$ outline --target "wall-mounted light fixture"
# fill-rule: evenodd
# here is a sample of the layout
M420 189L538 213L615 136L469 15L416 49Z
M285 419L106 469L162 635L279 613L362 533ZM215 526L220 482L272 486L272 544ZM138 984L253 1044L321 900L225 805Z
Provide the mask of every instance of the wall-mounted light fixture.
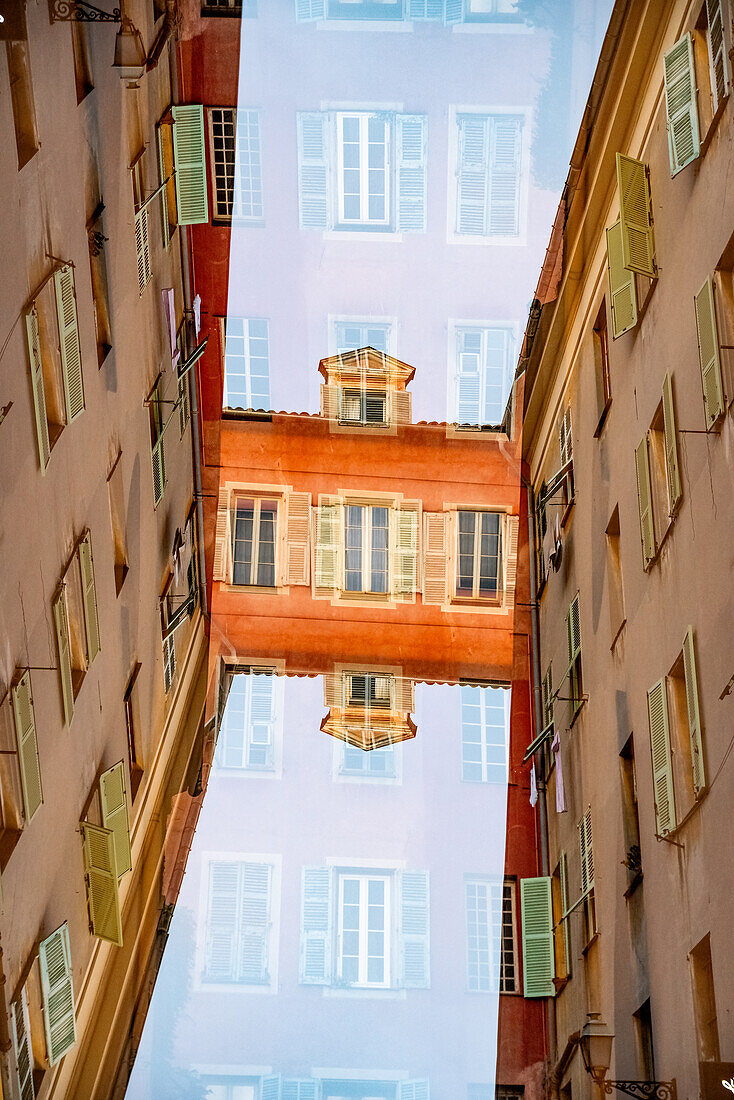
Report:
M583 1062L587 1072L603 1093L610 1094L615 1090L637 1098L654 1098L654 1100L677 1100L676 1081L663 1081L607 1080L606 1075L610 1066L614 1036L601 1019L600 1013L588 1013L586 1023L580 1033L579 1040Z

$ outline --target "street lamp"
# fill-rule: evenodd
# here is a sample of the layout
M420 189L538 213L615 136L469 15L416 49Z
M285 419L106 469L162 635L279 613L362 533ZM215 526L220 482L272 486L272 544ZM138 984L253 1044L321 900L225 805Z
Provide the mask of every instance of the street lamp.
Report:
M116 33L113 67L117 68L121 79L129 81L126 87L131 88L139 87L136 82L144 75L146 67L147 57L141 34L127 15L122 15L120 28Z
M605 1079L610 1066L614 1034L609 1031L600 1014L594 1012L587 1014L587 1021L580 1033L579 1041L582 1057L586 1071L605 1094L610 1094L615 1090L637 1098L655 1098L655 1100L677 1100L676 1084L675 1080L662 1082L625 1080L612 1081Z

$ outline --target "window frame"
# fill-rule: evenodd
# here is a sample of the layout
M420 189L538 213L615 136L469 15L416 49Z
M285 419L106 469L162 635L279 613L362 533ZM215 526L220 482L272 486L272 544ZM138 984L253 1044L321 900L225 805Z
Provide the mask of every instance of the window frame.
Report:
M520 993L519 980L519 959L516 890L515 878L494 875L468 874L464 878L464 895L466 950L466 988L469 993L512 995ZM483 932L487 942L489 972L486 976L486 985L478 972L475 985L471 972L471 960L470 889L484 888L486 906L484 913L486 919L484 931L479 926L480 910L477 906L476 934L479 939ZM510 934L509 952L512 971L511 989L506 968L506 929L508 914ZM499 948L499 970L494 969L492 956L495 945ZM497 915L492 908L495 889L498 893L499 908ZM476 966L481 966L478 958ZM476 947L478 953L482 948Z
M395 876L389 872L372 872L366 869L352 870L338 868L336 872L336 927L337 933L335 963L336 982L357 989L390 989L392 977L393 927L394 916L393 889ZM360 882L358 907L359 911L358 928L358 976L356 982L343 978L344 962L344 910L346 904L344 900L344 886L347 881ZM368 975L369 957L368 948L369 931L369 911L373 906L369 901L369 887L374 882L384 883L383 908L383 981L370 981Z
M452 599L458 603L468 603L495 606L501 605L503 598L503 526L503 512L486 508L475 509L467 507L458 507L453 514L455 533L452 540L453 558L450 562L451 576ZM482 595L480 590L481 578L481 538L483 533L476 523L476 517L485 516L497 516L497 546L495 584L495 593L491 595ZM461 531L460 517L463 513L475 516L473 536L472 569L472 589L471 594L459 589L460 549L460 535L469 533ZM491 537L495 533L490 531L485 534Z
M201 868L199 892L199 919L197 923L197 957L194 986L197 991L271 995L278 991L281 895L282 891L282 858L279 854L208 850L201 853ZM245 899L245 867L268 867L267 910L262 940L265 955L262 981L241 980L236 977L207 976L212 895L211 884L214 865L235 865L238 869L238 879L234 918L231 923L234 939L230 975L235 975L240 966L239 953L245 922L242 918Z
M335 190L336 205L335 229L383 231L393 229L393 183L392 179L395 135L392 116L388 112L376 111L335 111L336 143ZM369 126L371 119L378 119L384 124L384 141L381 146L384 151L384 163L381 170L384 180L384 214L382 218L369 217L370 188L369 177L375 169L371 168L369 157L370 151ZM359 218L346 217L345 206L346 195L345 182L345 172L354 170L345 166L345 145L355 143L346 143L344 137L344 122L349 119L357 119L359 127L359 168Z
M508 750L509 742L510 698L509 689L495 689L489 686L462 684L460 704L461 712L461 781L465 783L478 784L506 783L508 776L509 755ZM488 693L496 690L502 690L507 693L503 696L502 703L504 715L502 744L504 760L500 765L488 760L489 750L493 746L488 737L489 730L496 729L496 725L487 722L487 713L489 701L494 697ZM471 761L466 759L466 750L468 746L477 743L466 740L465 732L464 707L473 705L469 698L469 692L478 691L480 716L479 726L480 736L480 761ZM466 774L468 765L476 765L478 762L481 769L481 778L472 778ZM489 769L501 770L503 774L494 779Z
M331 355L343 354L369 346L374 347L369 338L369 330L379 330L384 336L384 348L378 347L374 349L394 357L396 353L397 320L395 318L360 316L351 317L342 315L336 316L330 315L328 319L329 327L329 343ZM358 343L343 339L343 330L350 328L359 329L360 331Z
M282 586L282 566L280 550L281 529L284 519L283 513L284 501L282 496L265 492L249 494L237 491L232 500L232 532L231 536L232 574L231 584L244 589L272 592ZM251 501L253 505L250 570L250 581L235 580L237 565L237 544L245 541L237 537L238 508L245 502ZM273 528L273 562L260 562L262 528L261 530L262 503L275 504ZM262 583L257 575L261 565L266 567L272 565L273 573L272 584Z
M526 236L528 180L528 145L527 132L529 116L527 110L508 111L500 107L467 107L458 106L450 108L449 124L450 142L448 161L449 187L449 200L447 204L447 238L449 242L479 245L524 245ZM518 139L515 212L515 231L510 233L491 232L491 204L492 174L498 168L493 163L492 147L496 125L511 120L519 127ZM464 139L462 125L468 119L481 119L484 123L486 147L486 163L474 165L475 170L483 172L482 186L485 192L482 214L482 232L461 229L462 170L467 167L463 160Z
M256 108L225 106L207 107L207 130L211 169L210 180L212 195L212 223L216 225L239 225L257 227L265 227L263 179L261 112ZM245 179L250 183L247 193L250 212L244 213L244 183ZM222 129L220 150L215 128L218 124ZM225 127L232 125L232 135L225 134ZM220 202L220 194L224 194L224 202ZM216 171L220 163L223 171ZM249 133L254 126L254 134Z
M343 518L341 534L344 550L341 581L341 594L347 596L391 599L391 531L390 516L392 505L385 503L358 503L345 498L343 504ZM359 589L347 588L347 573L357 573L355 568L348 569L347 561L348 551L360 551L360 585ZM386 570L375 572L372 562L372 555L376 552L385 554ZM347 533L349 529L360 530L360 547L348 547ZM348 524L349 510L357 508L362 511L361 523L358 528L356 524ZM373 542L375 531L386 531L386 547L375 547ZM386 514L386 522L384 528L380 526L375 527L373 513L378 509ZM372 577L385 575L385 590L372 588ZM365 572L369 572L370 588L365 588ZM369 554L369 565L365 566L365 555Z
M450 379L449 405L454 424L461 428L500 427L511 388L511 369L517 330L510 324L484 322L456 321L449 323L449 359L452 364L453 375ZM490 334L501 333L504 337L504 362L502 367L501 394L497 419L491 420L486 416L489 379L496 369L489 365L489 357L493 350L488 345ZM462 356L478 354L478 392L477 399L478 405L476 418L460 418L460 381L463 375L474 373L461 371ZM480 348L478 353L462 350L462 342L467 335L478 335L480 339Z
M217 746L216 761L217 770L226 776L236 777L240 775L248 777L280 778L282 766L283 679L274 667L269 670L262 669L255 672L251 670L244 675L234 674L225 710L220 735ZM229 709L233 698L232 692L240 680L244 689L242 701L243 731L241 752L242 764L227 762L226 757L232 732L233 716ZM271 688L269 704L271 717L266 720L253 719L253 686L256 677L269 680ZM250 759L253 746L252 729L254 725L269 725L269 758L263 763L255 763Z
M270 327L268 318L256 317L228 317L221 320L221 335L223 354L223 385L222 404L224 409L239 408L245 407L254 411L270 411L272 404L271 398L270 353ZM267 399L253 392L253 360L264 360L267 366ZM246 406L229 404L229 399L233 381L228 382L228 367L231 378L243 378L245 399L250 403ZM265 356L253 354L251 342L256 340L265 340L267 347ZM243 355L239 355L227 348L228 340L243 340ZM254 335L251 331L252 322L265 325L265 335ZM242 324L242 334L233 330L235 324ZM243 365L242 372L235 371L235 365L241 361ZM265 400L266 404L255 403Z

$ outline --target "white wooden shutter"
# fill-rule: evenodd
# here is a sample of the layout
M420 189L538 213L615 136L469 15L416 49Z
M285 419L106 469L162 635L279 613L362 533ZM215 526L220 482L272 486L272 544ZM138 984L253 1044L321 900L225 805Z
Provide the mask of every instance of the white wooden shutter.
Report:
M67 605L65 589L63 583L53 602L52 606L56 633L65 721L68 726L71 722L74 711L74 698Z
M553 936L552 885L550 877L521 879L520 886L522 927L524 996L528 998L555 996L553 981L555 975L555 966Z
M581 890L582 896L586 896L594 887L594 870L592 829L591 808L588 806L578 826L579 834L581 878Z
M428 1079L410 1079L398 1082L398 1100L430 1100L429 1082Z
M178 220L180 225L204 223L208 221L208 205L203 110L201 105L172 106L173 126L173 141Z
M647 697L652 759L654 802L657 831L658 835L665 836L676 826L676 814L666 688L666 680L662 678L648 690Z
M83 821L80 827L83 840L84 865L90 925L93 935L122 947L122 926L119 900L117 867L115 855L115 837L111 830Z
M573 457L572 419L571 408L568 404L562 414L559 426L559 438L560 460L562 466L566 465Z
M444 12L444 0L409 0L408 14L408 18L412 20L443 20Z
M131 869L131 857L128 810L124 762L120 761L100 776L101 813L103 826L113 832L114 836L118 878Z
M457 187L457 230L458 234L485 235L487 231L487 201L489 166L489 146L488 121L485 116L464 115L458 119L459 161Z
M398 114L396 118L397 136L397 230L407 232L426 232L426 167L427 117L418 115L405 115Z
M227 488L220 488L219 492L215 538L215 548L213 566L213 579L227 583L231 583L232 577L232 563L233 555L232 540L231 491Z
M711 428L724 413L726 408L722 382L719 339L717 326L713 284L709 276L694 299L699 353L699 360L702 377L704 404L707 429Z
M458 371L456 377L456 421L460 424L478 425L481 421L481 382L484 366L478 353L462 350L463 339L459 335L457 349Z
M54 1066L76 1042L73 983L68 927L65 923L39 944L39 958L44 1019L49 1061L50 1066Z
M504 517L501 535L501 546L503 577L503 603L506 608L514 608L515 598L517 571L519 516L505 515Z
M522 129L520 119L498 116L493 119L490 153L489 212L488 232L492 236L517 236L519 232L519 215L521 144Z
M322 384L320 387L321 403L321 416L335 422L339 420L339 386Z
M665 54L663 64L664 73L666 112L671 175L674 176L688 164L699 156L700 147L694 60L692 37L690 33L685 35Z
M43 801L43 797L33 702L31 690L30 673L28 669L11 690L17 742L18 762L23 796L25 820L29 824Z
M241 904L239 922L237 976L240 981L250 984L262 984L268 981L268 956L270 921L271 871L270 864L247 862L241 865Z
M708 47L713 108L715 113L728 91L728 70L723 27L723 11L722 0L706 0L706 8L708 28Z
M325 673L323 677L324 704L328 709L344 707L344 691L343 689L344 677L349 674L335 673Z
M332 912L331 869L324 867L303 867L302 883L301 939L300 956L300 981L304 984L329 985L331 980L332 962L331 921Z
M314 582L316 590L332 592L341 588L341 546L343 539L342 512L341 502L338 497L320 495L316 514L316 537Z
M310 493L289 493L286 502L286 584L308 585L310 578L310 529L311 497Z
M418 560L419 514L417 510L402 508L390 509L393 596L399 599L412 600L417 590L418 576Z
M64 264L54 272L54 282L60 341L61 361L66 409L67 422L72 423L84 409L84 395L81 358L73 266Z
M689 627L683 642L683 654L688 720L691 750L693 784L695 797L700 798L706 787L706 779L703 746L702 726L700 717L698 684L694 646L694 631Z
M677 435L671 376L667 373L663 381L662 396L664 431L665 456L670 515L674 514L680 502L682 495L682 487L679 469Z
M392 416L392 422L402 426L411 424L412 420L412 398L410 392L406 390L394 390L390 395L393 413Z
M328 129L329 117L326 113L302 112L297 115L299 206L299 228L312 229L326 229L329 224L328 167Z
M296 14L297 21L313 21L325 18L325 0L295 0Z
M429 917L429 877L427 871L406 871L401 874L400 889L400 915L402 983L405 988L428 988L430 984Z
M639 514L644 568L647 570L654 559L657 551L654 527L651 480L647 433L646 433L637 448L635 454Z
M37 310L35 303L25 315L27 341L29 352L35 419L41 469L44 474L50 457L50 443L48 427L48 419L42 365L42 359Z
M402 713L412 713L415 709L415 681L410 677L405 677L401 676L396 678L395 683L395 706L398 711Z
M164 434L161 432L151 449L154 507L158 505L163 497L166 483Z
M457 24L463 22L463 10L464 0L445 0L444 17L446 25Z
M269 1075L261 1078L260 1089L261 1100L282 1100L281 1093L281 1083L279 1075Z
M152 276L149 241L148 212L148 207L144 206L135 213L135 237L139 290L139 294L142 295Z
M35 1100L35 1089L33 1079L33 1068L34 1062L31 1045L30 1032L30 1023L26 991L24 986L18 997L11 1005L11 1034L15 1063L15 1080L20 1100Z
M284 1078L282 1082L281 1092L279 1100L316 1100L320 1095L319 1083L316 1079L310 1078Z
M87 531L79 545L79 557L82 587L82 597L84 609L88 663L92 662L100 650L100 640L94 569L91 545L91 533Z
M236 958L237 921L240 883L240 868L237 862L223 860L210 863L209 890L206 935L206 979L211 982L232 980L235 972Z
M448 560L448 513L424 513L423 568L423 604L443 604L447 602Z
M622 252L622 234L620 220L606 230L607 254L607 265L612 318L612 335L615 340L637 324L637 293L634 273L627 270L624 266Z
M648 169L646 164L617 152L616 157L619 198L623 265L627 270L651 277L657 277Z

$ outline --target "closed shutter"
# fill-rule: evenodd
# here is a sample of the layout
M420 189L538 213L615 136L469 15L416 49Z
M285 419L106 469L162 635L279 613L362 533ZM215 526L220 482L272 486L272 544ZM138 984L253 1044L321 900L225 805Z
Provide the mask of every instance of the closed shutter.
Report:
M559 426L559 437L560 461L562 466L566 465L573 457L572 421L571 406L567 405L562 415Z
M463 22L463 10L464 0L445 0L444 19L446 24L457 24Z
M135 215L135 237L139 290L139 294L142 295L152 276L150 256L148 220L148 207L143 206Z
M647 435L646 433L637 448L635 454L639 514L644 568L647 570L655 557L656 549L653 514L651 482Z
M488 120L483 116L466 115L459 118L459 158L457 192L457 230L458 234L485 235L487 231L487 199L489 168L489 143Z
M666 374L663 382L662 393L666 470L670 515L675 513L682 497L682 489L679 468L676 424L671 375Z
M316 1100L319 1095L319 1084L317 1080L310 1078L305 1079L287 1078L283 1078L280 1100Z
M281 1083L279 1075L269 1075L261 1079L260 1088L260 1094L261 1100L282 1100L280 1088Z
M579 835L581 876L581 892L584 897L594 889L594 870L591 808L588 807L578 825Z
M65 721L68 726L71 722L74 711L74 696L67 607L65 590L63 584L52 605L56 633Z
M39 958L44 1019L49 1061L50 1066L54 1066L76 1042L73 986L68 927L65 923L39 944Z
M570 928L567 914L570 906L568 882L567 856L565 851L561 851L559 862L559 871L561 892L562 922L565 963L565 977L571 977L571 957Z
M728 91L728 72L723 27L723 19L722 0L706 0L706 8L708 28L708 47L711 78L713 109L715 113Z
M701 721L700 717L698 684L695 658L693 629L689 627L683 642L683 654L687 707L687 713L690 737L694 794L697 799L702 795L706 787L706 782Z
M448 517L446 513L425 513L424 518L423 587L423 604L443 604L447 602L448 547L447 543L448 529Z
M115 856L115 838L112 830L82 821L81 827L88 906L91 930L93 935L122 947L122 929L119 899L117 866Z
M50 444L48 428L48 417L46 404L37 308L34 304L25 316L27 341L29 352L34 409L41 470L45 472L50 456Z
M92 662L100 650L100 636L95 581L90 532L88 530L79 545L79 557L82 587L82 595L84 610L88 663Z
M637 297L635 275L624 267L622 252L622 233L620 220L606 230L607 252L607 263L612 319L612 335L615 340L637 324Z
M310 575L310 525L311 497L310 493L291 493L287 495L286 510L286 583L305 585L309 583Z
M173 106L173 141L178 220L181 225L204 223L208 221L208 208L203 109L201 105Z
M429 914L429 877L427 871L402 872L400 894L400 915L402 978L402 983L405 988L426 988L430 987Z
M410 1079L398 1082L398 1100L430 1100L429 1083L428 1079Z
M328 115L324 113L298 113L297 120L298 150L299 217L299 228L312 229L327 229L329 224L328 170Z
M244 863L241 868L242 880L242 889L238 951L238 980L252 984L262 984L268 982L268 956L270 917L271 866L264 863Z
M552 997L555 993L553 979L555 975L553 940L552 885L550 877L520 879L524 993L525 998Z
M61 363L64 388L67 422L72 423L84 409L84 396L81 357L73 267L65 264L54 272L54 282L60 341Z
M426 232L426 166L427 120L425 116L397 114L396 118L397 132L397 230L405 232Z
M231 583L232 573L232 533L231 496L229 488L221 488L219 492L215 538L215 548L213 566L213 579L227 583Z
M704 405L707 429L711 428L726 410L722 382L718 333L712 280L710 276L694 298L700 366L702 376Z
M17 742L18 762L21 780L26 825L31 821L43 801L43 797L33 703L30 679L30 672L26 671L11 691Z
M491 147L491 159L489 205L489 235L494 236L517 236L519 232L519 196L520 188L521 124L519 120L514 118L504 118L500 116L493 120Z
M321 408L320 412L323 417L335 422L339 420L339 386L322 384L320 387L321 401Z
M569 667L571 667L580 655L581 651L580 628L579 597L580 596L576 595L570 605L568 614L566 619L567 629L568 653Z
M396 508L390 510L392 559L393 596L412 601L417 590L418 574L418 546L419 514L416 510Z
M395 681L395 706L398 711L404 713L412 713L415 709L415 681L409 677L397 677Z
M325 18L325 0L295 0L296 12L296 17L297 21L311 21Z
M102 825L114 833L117 871L119 878L132 868L128 811L124 763L120 761L100 776L100 792Z
M459 348L457 349L458 371L456 378L456 419L459 424L479 425L481 418L481 377L482 365L480 355L474 352L462 351L463 337L459 335Z
M444 0L409 0L408 17L412 20L443 20L444 12Z
M314 867L304 867L303 872L302 887L301 937L299 974L301 983L326 985L330 984L332 963L331 923L332 903L331 891L332 873L329 868Z
M645 163L617 153L616 157L619 198L623 265L627 270L651 277L657 277L648 170Z
M183 437L190 418L189 395L189 374L178 380L178 396L180 437Z
M668 714L666 686L665 677L650 688L647 693L649 725L652 757L654 800L657 833L663 837L676 827L676 816Z
M26 991L23 987L19 996L11 1005L11 1032L15 1062L15 1076L18 1093L20 1100L35 1100L35 1089L33 1079L33 1069L34 1061L32 1053L30 1034L30 1023Z
M398 390L392 392L391 396L393 412L393 422L398 425L409 425L412 421L412 401L411 394L406 390Z
M503 528L501 538L501 549L503 573L503 603L506 608L513 608L515 603L517 571L519 516L505 515L503 523Z
M232 980L235 970L235 963L239 890L239 863L227 861L215 861L210 864L209 894L206 933L206 979L211 982Z
M319 499L319 504L316 510L316 533L314 581L316 590L327 591L331 593L341 588L340 559L340 550L342 539L341 505L339 498L321 495Z
M700 148L692 35L686 34L665 54L663 63L664 73L666 112L671 175L674 176L688 164L699 156Z
M163 497L166 483L164 439L164 435L161 433L152 447L151 454L153 481L154 506L158 505Z

